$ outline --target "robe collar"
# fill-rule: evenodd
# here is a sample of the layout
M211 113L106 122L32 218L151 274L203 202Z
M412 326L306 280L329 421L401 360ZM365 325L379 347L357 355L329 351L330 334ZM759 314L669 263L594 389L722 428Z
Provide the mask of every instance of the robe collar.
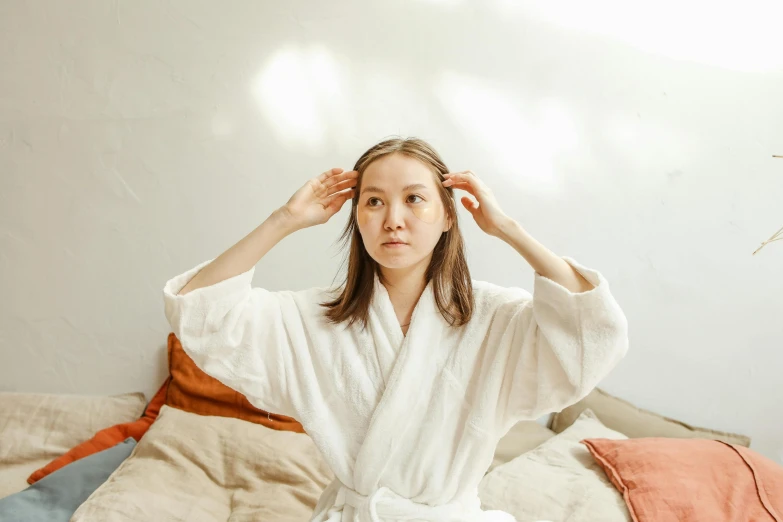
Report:
M377 272L374 276L374 287L371 305L378 317L384 330L393 342L395 346L399 348L405 340L422 326L418 323L430 321L434 313L440 314L434 301L433 280L428 282L414 308L408 329L407 336L403 334L387 289L382 283Z

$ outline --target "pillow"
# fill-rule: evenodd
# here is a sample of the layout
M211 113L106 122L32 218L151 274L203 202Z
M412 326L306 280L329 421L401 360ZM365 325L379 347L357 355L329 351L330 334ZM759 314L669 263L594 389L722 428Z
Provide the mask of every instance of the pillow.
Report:
M495 469L484 477L479 486L479 495L484 509L500 510L508 512L521 522L538 520L624 522L631 520L622 497L612 486L600 468L580 441L587 437L601 437L611 439L625 439L624 435L604 427L590 410L585 410L572 426L530 451Z
M237 419L215 416L203 416L163 406L158 417L127 460L117 470L74 514L71 522L126 522L174 520L190 521L211 520L309 520L322 491L334 477L308 435L292 432L275 430Z
M559 433L569 426L585 408L591 409L605 426L624 434L629 438L654 437L681 438L698 438L719 440L729 443L748 447L751 441L749 437L742 435L695 427L657 414L637 407L628 402L613 396L600 389L596 389L584 399L558 413L553 415L550 427L554 432Z
M168 388L165 405L183 410L203 415L232 417L263 425L273 429L305 433L302 425L292 418L267 412L254 407L244 395L226 386L216 379L203 372L185 352L180 342L174 333L168 335L168 356L171 381Z
M166 391L169 379L167 379L150 402L141 418L131 422L119 424L101 430L90 439L72 448L66 453L33 472L27 479L28 484L32 484L58 469L79 459L114 446L129 437L136 441L140 440L149 427L156 418L165 399Z
M30 473L46 464L52 459L48 458L33 458L35 459L25 460L11 464L0 466L0 498L22 491L29 486L26 480Z
M763 521L783 520L783 468L750 449L717 441L656 438L629 440L587 439L584 443L616 487L623 495L635 522L664 521Z
M0 520L32 522L68 522L75 511L110 475L130 454L136 443L134 439L130 438L108 449L95 453L69 465L51 474L25 490L0 500Z
M503 464L504 464L526 452L534 449L555 435L553 431L535 421L520 421L510 429L508 433L498 442L495 452L494 459L488 470L488 472Z
M26 480L30 473L77 445L92 437L97 431L112 425L137 419L144 409L146 400L142 392L113 396L89 396L37 394L2 392L0 396L0 492L0 498L28 487Z

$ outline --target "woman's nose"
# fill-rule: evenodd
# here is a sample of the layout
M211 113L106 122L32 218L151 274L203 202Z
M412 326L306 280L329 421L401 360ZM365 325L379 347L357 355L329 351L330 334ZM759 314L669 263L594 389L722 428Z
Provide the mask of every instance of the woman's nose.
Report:
M399 228L404 224L404 215L405 209L398 205L390 205L387 210L385 222L386 227L394 229Z

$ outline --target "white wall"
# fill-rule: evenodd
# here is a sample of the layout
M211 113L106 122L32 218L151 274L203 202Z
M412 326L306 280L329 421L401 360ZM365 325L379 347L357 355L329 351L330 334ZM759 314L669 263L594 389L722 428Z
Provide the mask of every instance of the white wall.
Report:
M141 390L150 395L164 378L166 325L160 291L166 279L221 252L252 229L310 177L336 165L350 170L361 151L390 134L430 139L453 170L473 169L494 189L504 209L558 254L573 256L605 273L630 322L632 350L602 386L640 405L694 424L750 434L757 450L783 463L783 322L783 243L771 244L754 257L752 251L783 224L783 161L771 157L783 153L783 44L781 8L749 3L734 13L708 3L657 2L649 8L604 1L581 3L416 1L387 3L352 2L20 1L0 5L0 390L104 394ZM334 244L347 216L347 206L330 224L289 237L260 262L255 283L274 290L331 283L341 260ZM482 234L463 211L473 276L501 284L532 287L532 270L509 246Z

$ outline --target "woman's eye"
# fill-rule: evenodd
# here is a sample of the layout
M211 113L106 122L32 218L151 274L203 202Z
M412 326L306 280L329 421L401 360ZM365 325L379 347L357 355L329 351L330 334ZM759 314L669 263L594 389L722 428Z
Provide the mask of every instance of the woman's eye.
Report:
M408 199L413 198L418 198L418 199L423 201L423 197L422 199L421 196L416 195L412 195L408 197L410 198ZM414 200L413 202L415 202Z
M377 198L373 198L375 197L368 199L367 203L368 203L369 206L377 206L372 203L376 201L381 201Z

